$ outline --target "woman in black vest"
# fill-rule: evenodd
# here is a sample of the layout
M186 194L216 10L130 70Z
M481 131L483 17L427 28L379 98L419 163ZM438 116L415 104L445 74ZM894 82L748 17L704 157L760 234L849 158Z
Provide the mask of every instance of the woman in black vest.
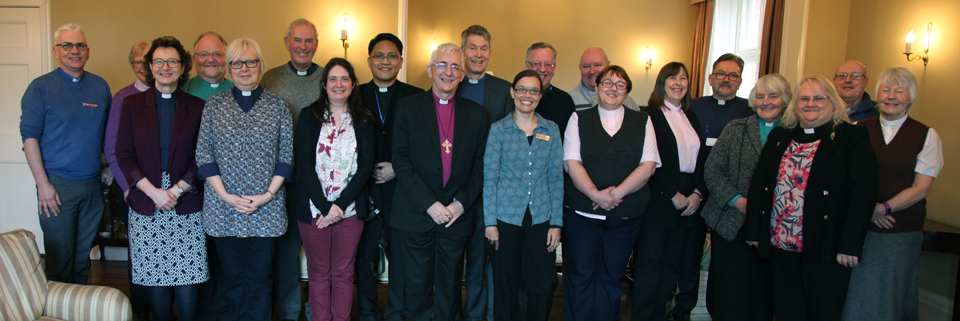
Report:
M657 78L654 89L644 110L650 115L657 138L662 165L650 180L651 198L644 214L640 233L636 240L637 254L635 258L632 320L664 320L666 316L665 306L675 288L679 275L684 245L698 218L695 214L706 190L703 179L705 136L701 133L698 118L689 108L691 100L688 90L688 70L681 62L670 62L662 68Z
M564 149L564 169L569 175L565 183L563 222L565 231L563 253L564 257L563 268L568 277L563 284L567 319L578 320L620 320L620 301L624 271L632 249L632 242L638 233L642 214L650 195L647 183L659 162L656 141L649 118L645 113L624 108L623 103L633 86L625 70L621 66L611 65L597 75L599 105L573 113L565 130Z
M877 82L876 93L880 116L861 121L857 124L867 128L870 135L870 142L878 158L880 178L880 192L873 212L872 223L866 237L861 262L853 269L843 315L843 320L918 320L919 260L923 236L922 232L926 213L926 198L935 178L943 167L941 141L936 131L908 116L918 95L916 77L905 67L891 67L881 73Z

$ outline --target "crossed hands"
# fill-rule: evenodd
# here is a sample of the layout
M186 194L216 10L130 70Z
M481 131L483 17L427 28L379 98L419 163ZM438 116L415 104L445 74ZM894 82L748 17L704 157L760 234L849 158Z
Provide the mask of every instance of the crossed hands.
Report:
M326 216L322 216L317 220L316 225L319 229L322 229L330 226L340 221L344 218L344 213L342 209L336 204L332 204L331 207Z
M258 195L244 195L240 196L233 194L227 194L221 197L220 199L234 207L234 209L243 214L251 214L258 210L262 206L272 200L271 194L266 193Z
M623 201L622 196L616 189L616 186L611 186L587 196L593 201L593 210L600 208L606 211L611 211Z
M427 209L427 213L437 225L444 225L444 227L448 228L464 213L464 209L462 205L459 201L455 201L447 206L442 205L438 200Z

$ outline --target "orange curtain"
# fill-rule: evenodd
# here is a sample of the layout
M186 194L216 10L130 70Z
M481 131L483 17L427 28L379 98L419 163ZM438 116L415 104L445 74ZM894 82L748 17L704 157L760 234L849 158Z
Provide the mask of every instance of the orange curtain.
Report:
M766 5L764 18L760 52L759 75L761 77L767 74L779 73L780 58L784 15L785 0L766 0Z
M697 8L697 17L696 22L692 56L689 79L690 91L691 97L701 97L703 90L704 76L708 63L706 60L709 53L709 48L712 25L712 21L714 5L713 0L695 2L694 4Z

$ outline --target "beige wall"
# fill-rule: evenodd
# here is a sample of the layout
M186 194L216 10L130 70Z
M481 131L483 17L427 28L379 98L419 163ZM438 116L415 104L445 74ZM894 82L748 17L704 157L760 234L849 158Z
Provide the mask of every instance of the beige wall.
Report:
M831 79L838 65L845 61L847 45L848 35L847 29L851 13L851 0L809 0L809 10L805 49L804 54L803 76L812 75L822 75ZM796 83L797 79L790 79L791 83Z
M893 0L852 0L851 5L846 59L860 59L868 68L868 76L875 78L885 68L892 66L905 66L917 76L919 96L911 113L912 117L936 129L943 141L943 154L946 166L936 180L928 200L928 218L960 227L960 215L956 214L960 208L957 193L960 188L960 171L955 170L960 163L960 145L955 143L960 139L960 128L956 125L960 115L960 110L954 105L957 100L956 78L960 73L960 26L960 2L928 0L905 2ZM922 51L926 38L926 24L932 21L934 25L930 54L932 58L926 68L919 61L907 62L903 53L906 34L913 28L916 34L915 51ZM866 90L875 97L875 82L871 81Z
M558 51L556 75L552 83L567 92L578 84L580 77L578 67L580 53L589 46L601 46L607 50L611 62L625 67L634 84L631 96L641 105L646 105L659 69L666 63L677 60L688 65L691 59L693 31L696 14L695 7L686 1L612 0L599 5L587 5L583 3L536 0L525 1L491 0L480 5L470 2L423 0L409 0L408 82L424 88L431 86L425 70L429 60L433 38L439 43L452 42L459 45L461 32L473 23L485 26L492 35L493 50L489 70L499 77L511 81L516 74L524 68L526 49L533 43L542 41L552 44ZM644 70L640 54L645 46L650 46L656 57L654 67L648 71Z
M268 69L285 63L291 59L283 44L283 37L290 22L301 17L311 20L318 28L318 49L314 61L323 66L330 58L343 56L338 27L344 12L348 12L351 18L349 59L356 67L359 79L364 83L372 77L366 63L368 41L382 31L397 33L397 0L328 1L287 0L271 1L239 0L211 0L199 1L173 0L158 2L87 0L51 0L51 32L58 26L68 22L78 23L84 28L91 47L91 57L86 69L104 77L114 92L133 82L135 78L126 61L130 46L138 40L150 40L166 35L177 37L192 52L193 42L200 33L211 30L221 33L228 42L239 37L249 37L260 43ZM58 66L54 59L54 67Z

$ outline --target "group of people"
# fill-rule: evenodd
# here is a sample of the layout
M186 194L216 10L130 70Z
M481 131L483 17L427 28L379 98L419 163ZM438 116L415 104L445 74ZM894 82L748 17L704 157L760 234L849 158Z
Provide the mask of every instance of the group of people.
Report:
M563 238L563 309L567 320L618 320L626 266L633 262L632 320L685 319L696 304L703 243L709 229L713 247L706 302L714 320L856 320L917 319L919 253L926 196L943 163L937 132L908 116L918 91L915 77L904 67L889 68L878 76L875 103L864 90L868 81L864 65L854 61L841 64L832 82L821 76L806 77L794 88L780 74L763 75L747 99L736 97L745 63L733 53L720 56L708 77L714 94L692 100L686 65L671 61L660 70L646 108L629 98L633 85L626 69L611 63L602 48L587 48L580 57L581 82L568 93L551 84L556 68L557 49L540 41L527 50L525 68L509 82L486 72L492 52L491 34L478 24L461 32L462 44L443 43L433 51L426 71L432 83L428 91L396 80L403 62L403 44L397 36L383 32L369 42L367 64L374 78L362 85L351 62L335 57L322 66L312 62L317 48L317 27L303 18L291 23L283 39L291 61L268 71L259 43L247 37L228 42L213 31L199 35L190 54L177 38L167 36L134 44L127 59L138 80L113 95L103 79L83 69L90 52L83 30L77 24L64 24L53 33L59 69L34 80L22 98L21 132L27 159L37 184L40 218L46 245L46 274L52 280L86 284L89 250L103 208L101 184L114 184L129 220L131 293L135 314L168 321L173 303L181 320L269 320L275 303L280 319L297 319L301 312L298 253L303 245L309 273L308 316L315 320L349 320L356 279L360 320L482 320L548 320L558 282L555 252ZM390 261L386 310L377 306L377 287L383 255ZM467 298L460 297L464 276Z

